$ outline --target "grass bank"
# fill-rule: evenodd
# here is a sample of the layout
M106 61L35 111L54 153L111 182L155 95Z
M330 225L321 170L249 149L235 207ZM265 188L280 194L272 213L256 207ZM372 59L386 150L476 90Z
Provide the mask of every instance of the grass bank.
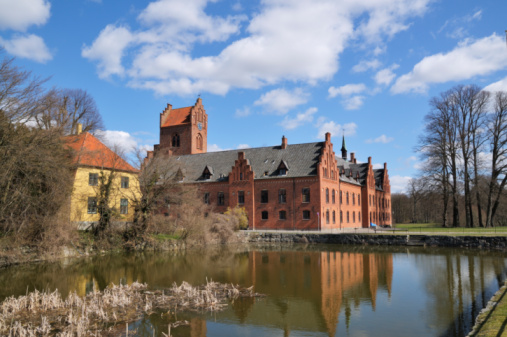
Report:
M468 337L494 337L507 336L507 280L505 283L493 297L489 302L486 308L482 310L476 320L476 323Z
M398 224L394 225L394 229L400 232L417 233L427 233L459 235L479 235L477 236L486 235L507 235L507 227L504 226L500 227L491 227L487 228L477 227L442 227L442 225L438 223L416 223L414 224Z

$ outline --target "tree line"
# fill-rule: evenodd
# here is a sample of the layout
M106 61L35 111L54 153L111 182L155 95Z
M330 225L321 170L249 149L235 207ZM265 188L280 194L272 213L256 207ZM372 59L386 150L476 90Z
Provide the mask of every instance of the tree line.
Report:
M507 224L504 207L506 203L507 163L507 92L490 93L475 85L458 85L430 99L430 110L425 117L425 125L417 149L423 161L420 177L411 180L405 196L393 195L393 208L395 220L417 222L423 221L432 222L439 222L444 226L488 227ZM400 207L398 216L395 208L396 198Z

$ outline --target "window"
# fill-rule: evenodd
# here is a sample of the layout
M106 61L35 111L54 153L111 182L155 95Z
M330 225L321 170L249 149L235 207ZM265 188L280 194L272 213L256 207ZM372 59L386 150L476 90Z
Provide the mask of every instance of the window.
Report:
M346 192L346 204L349 205L349 192Z
M95 197L89 197L88 200L88 211L87 209L88 214L97 214L97 198Z
M205 204L209 204L210 203L210 199L209 196L210 196L208 192L204 193L204 202Z
M243 173L240 173L240 180L243 180Z
M172 140L172 146L175 147L179 147L180 145L180 138L178 134L177 133L173 135Z
M197 149L203 149L203 139L201 135L202 134L198 134L196 140L196 145Z
M329 224L330 217L329 216L329 210L327 210L326 213L326 224Z
M339 194L340 204L344 203L343 202L342 197L342 192L341 190Z
M347 211L347 223L351 222L350 221L349 215L349 211Z
M203 172L203 178L204 180L208 180L211 179L212 174L209 168L207 167L206 167Z
M330 189L326 188L326 193L325 191L326 195L326 203L329 203L329 190Z
M302 202L305 203L309 203L310 201L310 189L308 188L303 188L302 191Z
M358 221L361 222L361 213L359 210L358 215Z
M355 205L355 193L352 193L352 204Z
M343 213L344 212L340 211L340 223L343 223Z
M262 190L261 193L261 203L268 203L268 190Z
M369 206L371 206L371 195L369 195Z
M286 220L286 211L284 210L280 211L279 212L279 219L282 220Z
M219 206L223 206L225 202L225 199L224 192L218 192L217 199L217 203Z
M120 202L120 214L128 214L128 199L121 199Z
M98 184L98 173L89 173L89 186L97 186Z
M121 180L121 188L129 188L129 177L123 177L122 175Z
M266 211L262 211L261 214L261 219L263 220L267 220L268 218L268 212Z
M244 204L245 200L244 195L244 191L238 191L238 204Z
M358 194L357 199L358 205L360 206L361 205L360 194Z
M285 175L287 174L287 170L284 168L280 168L279 171L279 175Z
M336 215L334 210L333 209L332 216L332 221L334 225L336 222Z
M327 168L324 168L324 176L326 179L328 175L327 174Z
M333 188L332 193L332 203L335 204L335 191Z
M280 189L279 192L279 203L282 204L286 203L286 190L284 189Z
M352 222L355 223L355 213L353 210L352 215Z
M303 220L309 220L310 218L310 211L308 210L303 210Z

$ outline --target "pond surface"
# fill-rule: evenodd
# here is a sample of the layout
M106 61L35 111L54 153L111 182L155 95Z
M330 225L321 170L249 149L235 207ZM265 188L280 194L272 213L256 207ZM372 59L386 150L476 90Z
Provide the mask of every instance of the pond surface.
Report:
M375 247L332 245L308 246L287 246L239 246L174 253L154 253L109 255L47 263L22 265L0 270L0 300L12 295L22 295L34 289L60 290L64 295L73 290L82 295L97 288L101 289L112 283L146 282L151 289L165 288L185 280L193 285L205 284L207 280L237 284L245 287L254 286L254 291L268 296L261 298L239 299L220 312L211 314L178 313L178 320L187 319L191 325L171 329L172 336L451 336L464 336L470 330L477 315L505 279L507 267L506 253L435 248ZM137 331L137 336L163 336L170 321L166 316L154 314L129 325Z

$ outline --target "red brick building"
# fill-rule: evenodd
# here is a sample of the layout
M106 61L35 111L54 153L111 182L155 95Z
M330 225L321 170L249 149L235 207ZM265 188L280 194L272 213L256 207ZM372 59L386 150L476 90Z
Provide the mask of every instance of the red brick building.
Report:
M389 178L386 163L382 169L373 169L370 156L366 163L358 163L353 152L348 160L344 138L341 150L341 156L336 156L334 151L330 133L326 133L324 142L297 144L289 144L287 138L283 137L280 145L265 147L207 153L207 135L208 117L199 97L194 106L175 109L169 104L160 117L160 144L154 146L154 152L176 156L182 167L183 182L199 185L204 200L218 212L224 212L229 207L244 207L248 215L250 229L331 229L367 227L372 223L382 226L391 225L391 198ZM149 152L148 157L154 154Z

